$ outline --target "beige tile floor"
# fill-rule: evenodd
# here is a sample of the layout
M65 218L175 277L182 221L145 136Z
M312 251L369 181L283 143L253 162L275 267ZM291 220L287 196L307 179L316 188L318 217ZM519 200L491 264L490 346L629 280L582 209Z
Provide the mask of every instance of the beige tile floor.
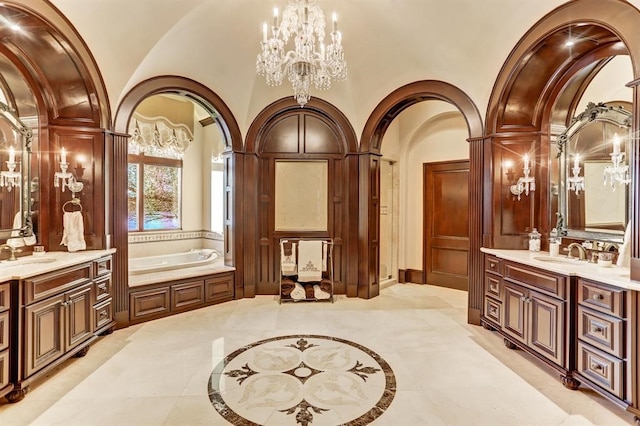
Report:
M207 384L213 369L224 356L245 345L278 336L300 334L317 334L333 336L363 345L383 357L393 370L397 381L397 392L389 408L371 424L400 426L427 425L629 425L632 419L627 413L588 390L570 391L563 387L555 372L545 367L523 352L506 349L497 335L482 328L466 324L467 294L463 292L424 285L397 284L382 290L380 297L368 300L340 297L333 303L298 303L278 304L274 297L264 296L230 302L118 330L96 342L85 358L70 360L43 380L34 384L24 400L15 404L0 403L0 425L221 425L228 424L213 408L207 394Z

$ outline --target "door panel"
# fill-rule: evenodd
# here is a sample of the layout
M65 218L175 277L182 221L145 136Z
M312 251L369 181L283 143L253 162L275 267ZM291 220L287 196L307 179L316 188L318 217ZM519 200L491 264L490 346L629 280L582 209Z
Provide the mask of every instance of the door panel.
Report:
M525 303L527 291L519 286L505 281L504 286L504 331L521 342L526 344L526 307Z
M531 310L531 323L530 346L542 355L561 365L564 354L564 345L561 338L563 334L560 328L563 323L564 313L564 302L532 291L530 293L528 305Z
M428 163L424 165L424 252L423 266L428 284L464 290L468 290L469 225L468 198L469 161L455 161L454 162Z
M56 359L64 353L63 309L64 295L60 295L29 306L25 308L25 318L27 334L25 369L24 375L27 377Z

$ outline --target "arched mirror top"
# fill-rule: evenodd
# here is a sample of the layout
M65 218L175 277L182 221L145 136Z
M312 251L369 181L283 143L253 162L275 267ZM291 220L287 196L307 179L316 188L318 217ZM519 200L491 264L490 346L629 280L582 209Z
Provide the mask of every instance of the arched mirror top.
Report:
M629 219L629 170L627 154L630 150L630 133L632 113L624 107L625 102L595 103L589 102L585 110L571 120L570 124L557 138L560 180L557 229L561 235L578 238L593 239L620 242Z

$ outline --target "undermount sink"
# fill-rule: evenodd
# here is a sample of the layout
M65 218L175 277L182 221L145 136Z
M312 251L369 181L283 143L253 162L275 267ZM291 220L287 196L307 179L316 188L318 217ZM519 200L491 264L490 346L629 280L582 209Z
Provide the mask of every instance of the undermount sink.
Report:
M542 256L536 256L532 258L539 261L540 261L552 263L567 264L571 264L575 263L578 259L571 259L562 257Z
M25 258L12 261L5 261L0 264L0 268L14 267L19 266L35 264L46 264L54 262L58 259L55 258Z

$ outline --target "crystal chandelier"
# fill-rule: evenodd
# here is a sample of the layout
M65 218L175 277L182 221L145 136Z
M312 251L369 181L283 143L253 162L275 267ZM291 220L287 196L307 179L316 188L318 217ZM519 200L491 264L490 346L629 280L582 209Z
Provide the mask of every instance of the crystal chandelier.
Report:
M567 178L569 185L568 189L578 194L585 189L585 180L584 176L580 176L581 167L579 166L579 162L580 158L578 153L574 157L574 161L573 165L572 170L573 175Z
M274 86L282 84L285 73L292 84L296 100L302 108L310 99L309 91L312 81L316 89L323 90L330 88L332 80L344 80L348 74L341 39L341 34L337 29L337 20L334 12L332 30L330 34L331 41L326 47L324 43L325 31L325 23L324 14L315 0L289 0L279 22L278 8L274 9L273 23L269 37L267 23L263 25L262 51L258 54L256 64L258 74L266 77L267 84ZM286 50L289 38L293 39L293 50Z

